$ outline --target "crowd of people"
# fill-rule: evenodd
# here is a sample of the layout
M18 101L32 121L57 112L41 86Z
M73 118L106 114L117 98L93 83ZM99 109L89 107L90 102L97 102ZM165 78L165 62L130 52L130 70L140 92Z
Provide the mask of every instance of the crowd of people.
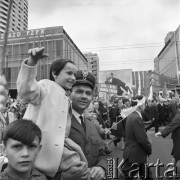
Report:
M65 59L57 59L51 64L50 73L50 79L44 79L37 82L36 79L38 61L48 56L44 52L44 47L28 50L29 57L23 61L17 80L18 100L10 100L6 87L6 82L5 77L0 76L0 109L1 115L0 119L1 127L1 152L2 157L6 157L8 162L0 165L1 172L0 179L13 179L60 180L99 180L106 179L107 163L107 157L112 151L111 147L112 142L116 148L118 142L121 142L121 149L123 152L123 164L120 179L133 179L132 174L128 174L134 169L133 162L139 165L139 173L142 179L153 179L151 171L146 178L145 165L147 161L147 157L151 155L152 151L151 143L148 138L147 131L154 127L155 135L157 136L167 137L172 131L173 147L172 153L173 157L172 162L176 165L179 159L180 139L180 109L179 100L175 98L169 99L160 98L151 100L140 95L131 98L114 96L110 100L106 101L99 99L93 99L93 92L95 85L95 76L90 72L78 70L73 61ZM166 126L163 130L159 132L159 126Z

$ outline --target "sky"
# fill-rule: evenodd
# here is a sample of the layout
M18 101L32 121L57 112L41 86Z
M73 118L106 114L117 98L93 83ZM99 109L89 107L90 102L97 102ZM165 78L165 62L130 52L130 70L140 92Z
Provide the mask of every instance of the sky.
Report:
M130 69L134 71L154 70L154 60L164 46L164 40L168 32L176 30L180 25L180 0L29 0L28 2L29 12L28 29L32 29L58 26L62 26L77 46L82 52L88 52L97 53L99 57L100 70L107 70Z

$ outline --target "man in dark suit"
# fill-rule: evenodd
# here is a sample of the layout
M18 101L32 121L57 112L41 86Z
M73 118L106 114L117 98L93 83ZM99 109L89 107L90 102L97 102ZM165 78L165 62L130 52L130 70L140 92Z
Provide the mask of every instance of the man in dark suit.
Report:
M152 128L153 127L155 127L155 133L159 131L159 119L158 108L156 100L151 100L153 101L148 101L148 102L149 109L148 107L149 118L150 122L151 120L150 124L147 125L145 129L146 129L146 131Z
M126 135L125 148L123 154L123 159L124 161L121 166L122 173L124 177L124 179L131 179L135 178L134 175L139 172L140 178L143 179L152 179L151 176L147 177L145 175L146 170L145 168L145 164L147 161L147 156L151 155L152 152L150 140L149 142L145 129L141 113L144 111L145 105L142 101L138 103L138 106L136 110L127 117L126 122L126 128L125 126L126 131ZM137 96L136 99L141 100L143 96ZM137 102L132 101L132 105L137 105Z
M94 107L94 113L95 113L97 117L97 121L98 121L101 126L102 124L102 128L105 128L106 127L105 124L104 120L103 120L101 112L99 110L99 103L100 102L96 101L93 103Z
M178 104L178 108L177 112L175 116L169 124L165 126L165 128L155 134L157 136L163 136L161 137L166 138L171 132L171 137L173 142L173 146L171 155L173 155L173 157L172 162L174 167L173 168L174 171L178 170L177 169L176 164L177 166L177 163L180 159L180 152L179 154L180 150L180 104ZM176 174L173 175L177 175L176 172L172 172ZM177 179L180 177L178 175L178 178L174 178Z
M173 97L169 105L169 124L171 122L178 110L178 105L177 107L178 99L174 97Z
M112 127L114 121L115 123L117 121L117 117L118 117L120 113L119 110L120 112L118 105L118 99L115 99L112 105L112 106L109 107L109 113L110 123L110 127Z
M84 118L84 111L89 105L92 99L93 91L93 90L95 86L95 78L93 74L89 72L78 70L76 78L76 82L73 86L71 96L73 112L71 127L69 138L70 138L76 143L80 146L84 153L88 163L88 167L90 168L88 174L84 173L78 177L76 169L72 169L67 172L64 172L62 175L64 180L69 179L67 180L73 179L71 180L79 179L77 180L87 179L87 177L92 180L101 180L105 178L105 174L107 167L105 148L105 146L100 136L94 123ZM77 174L77 179L76 177Z

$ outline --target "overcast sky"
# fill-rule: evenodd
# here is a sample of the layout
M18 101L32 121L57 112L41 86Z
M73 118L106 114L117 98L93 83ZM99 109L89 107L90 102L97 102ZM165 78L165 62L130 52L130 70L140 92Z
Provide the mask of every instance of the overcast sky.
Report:
M146 70L153 69L153 61L163 47L165 37L169 31L173 31L177 29L180 24L180 0L29 0L29 29L43 28L57 26L63 26L66 31L74 42L82 52L92 52L98 54L100 62L100 70L132 69L133 70Z

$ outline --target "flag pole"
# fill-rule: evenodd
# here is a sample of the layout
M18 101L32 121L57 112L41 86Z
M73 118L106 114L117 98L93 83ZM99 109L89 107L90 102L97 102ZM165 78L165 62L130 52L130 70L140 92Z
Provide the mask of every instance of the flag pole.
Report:
M10 0L8 9L7 20L6 26L5 30L3 43L2 50L0 65L0 75L3 75L4 74L3 67L4 69L5 60L7 45L8 34L9 28L9 24L11 12L13 0Z

